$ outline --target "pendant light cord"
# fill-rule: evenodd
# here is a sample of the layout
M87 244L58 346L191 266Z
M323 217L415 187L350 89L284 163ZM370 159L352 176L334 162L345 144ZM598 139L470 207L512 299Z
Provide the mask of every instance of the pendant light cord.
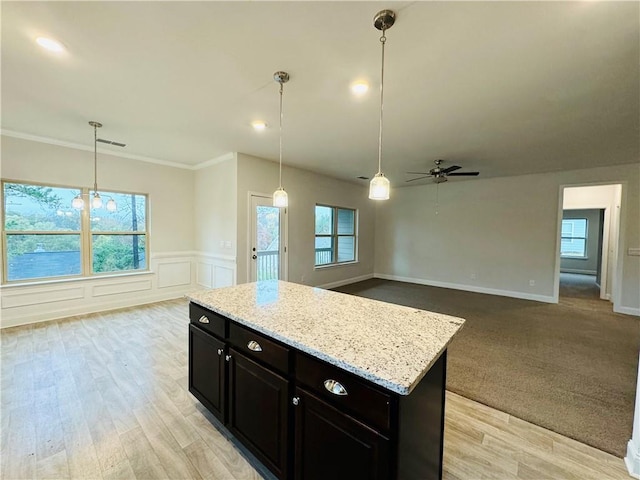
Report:
M280 136L279 143L279 189L282 189L282 134L283 112L283 83L284 82L280 81L280 107L279 130L279 138Z
M97 125L94 125L94 194L98 193L97 192Z
M381 169L382 147L383 118L383 106L384 84L384 57L386 38L384 29L381 38L380 36L380 41L382 45L381 77L380 94L380 117L379 140L379 165L378 174L382 173Z

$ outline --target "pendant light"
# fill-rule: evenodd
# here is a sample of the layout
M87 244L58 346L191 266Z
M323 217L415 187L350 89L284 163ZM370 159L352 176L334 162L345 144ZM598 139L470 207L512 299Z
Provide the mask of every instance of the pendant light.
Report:
M89 121L88 124L94 128L94 192L93 197L91 200L91 208L97 209L104 205L97 188L97 129L102 127L101 123L94 121ZM80 192L72 201L72 207L79 210L84 208L84 201ZM116 211L117 207L115 200L111 197L106 205L106 209L111 212Z
M97 128L101 128L102 124L94 121L90 121L89 124L90 126L94 127L94 192L93 197L91 200L91 207L95 209L101 208L103 203L97 189Z
M380 115L379 134L378 157L378 171L370 183L369 198L375 200L385 200L389 199L390 183L383 173L381 168L382 152L383 114L384 75L384 51L386 39L385 32L395 23L396 14L391 10L382 10L375 15L374 20L374 27L382 31L382 35L379 39L382 47L382 57L380 95Z
M280 98L279 109L280 113L279 122L279 186L273 195L273 206L278 207L288 207L288 196L282 185L282 131L283 109L283 84L289 81L289 75L287 72L279 71L274 74L274 79L280 86L279 90Z

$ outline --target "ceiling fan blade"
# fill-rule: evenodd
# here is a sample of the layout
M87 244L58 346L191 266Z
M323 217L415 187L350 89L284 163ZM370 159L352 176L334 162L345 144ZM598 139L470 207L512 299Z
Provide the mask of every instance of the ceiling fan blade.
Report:
M456 170L458 170L463 167L454 165L446 168L442 169L441 168L441 172L447 174Z
M418 177L408 180L406 180L406 182L410 182L423 179L432 177L432 175L426 175L424 176Z
M404 172L407 174L425 175L429 175L432 173L428 172Z
M478 176L479 174L479 172L458 172L456 173L451 173L447 175L449 176Z

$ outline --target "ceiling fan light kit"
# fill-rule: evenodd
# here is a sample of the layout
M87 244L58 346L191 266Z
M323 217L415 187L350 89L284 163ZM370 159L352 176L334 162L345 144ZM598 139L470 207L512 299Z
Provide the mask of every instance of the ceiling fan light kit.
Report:
M379 131L378 154L378 171L370 183L369 198L375 200L385 200L389 199L390 189L390 182L384 175L381 168L382 156L383 111L384 97L384 49L386 41L386 30L392 27L395 22L396 14L391 10L383 10L374 15L374 27L382 32L380 39L382 55L381 68L380 99L380 114Z

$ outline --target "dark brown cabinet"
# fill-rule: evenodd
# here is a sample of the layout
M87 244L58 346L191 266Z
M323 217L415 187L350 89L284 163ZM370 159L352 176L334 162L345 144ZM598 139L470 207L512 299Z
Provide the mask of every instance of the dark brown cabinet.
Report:
M226 397L224 387L226 383L226 371L224 359L226 350L225 343L212 335L197 327L190 325L189 330L189 391L222 422L225 423L225 415Z
M303 389L296 388L294 397L295 409L295 479L322 480L330 478L334 480L379 479L390 479L390 441L378 432L350 416L345 414Z
M229 411L227 428L275 474L283 479L288 477L287 458L287 443L289 423L288 416L289 382L288 380L246 357L232 347L229 352L228 399Z
M189 389L264 466L280 479L312 480L317 479L371 480L394 479L436 480L442 477L445 384L446 376L446 350L435 362L409 396L399 395L335 366L318 359L197 305L191 304L189 335Z

